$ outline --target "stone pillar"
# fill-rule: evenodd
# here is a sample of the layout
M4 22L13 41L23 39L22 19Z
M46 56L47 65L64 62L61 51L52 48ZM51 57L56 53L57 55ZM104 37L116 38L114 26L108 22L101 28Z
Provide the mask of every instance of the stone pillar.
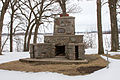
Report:
M75 60L75 48L74 43L69 43L67 46L66 53L67 51L67 58L71 60Z
M30 58L35 58L34 53L34 45L32 44L30 44Z
M75 17L65 16L63 17L61 17L55 18L54 25L54 35L75 35Z
M78 51L79 49L78 53L79 52L78 56L79 54L78 59L83 60L85 59L85 47L83 43L79 43L78 46Z

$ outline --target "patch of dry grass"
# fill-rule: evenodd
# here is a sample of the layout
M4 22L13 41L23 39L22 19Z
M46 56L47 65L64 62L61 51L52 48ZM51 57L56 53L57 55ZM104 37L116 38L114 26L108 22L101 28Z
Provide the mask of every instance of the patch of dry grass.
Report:
M0 64L0 69L9 70L21 71L32 72L44 72L48 71L51 72L55 72L62 73L66 75L83 75L91 73L104 67L109 63L106 61L98 55L86 55L86 59L90 62L87 64L70 64L72 65L68 64L70 65L66 64L54 64L40 65L36 65L33 63L27 63L18 61L14 61L6 63ZM80 69L82 68L84 67L87 69L83 69L87 71L81 72ZM89 71L88 73L88 69L90 70L94 70L90 68L90 69L87 67L92 67L96 70L92 71ZM98 67L95 69L95 68L97 65ZM100 67L99 69L97 68Z
M102 56L107 56L114 59L120 59L120 55L119 54L113 55L107 54L109 55L105 54Z

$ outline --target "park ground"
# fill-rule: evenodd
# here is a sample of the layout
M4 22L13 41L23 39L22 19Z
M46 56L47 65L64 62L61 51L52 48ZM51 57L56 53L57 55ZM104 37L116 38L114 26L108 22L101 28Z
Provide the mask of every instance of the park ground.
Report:
M14 70L5 70L1 69L0 71L1 79L4 80L116 80L120 79L119 75L120 73L120 68L119 70L120 64L120 60L115 58L114 59L112 58L108 58L109 62L110 62L108 66L102 69L96 71L90 74L82 75L75 74L71 75L65 75L65 73L58 72L54 71L44 71L44 70L41 72L33 72L29 71L27 72L23 70L24 71L20 70L22 71ZM27 58L29 57L29 53L27 52L15 53L15 52L13 53L4 53L4 55L1 55L0 58L0 65L6 65L10 63L15 63L17 64L13 67L18 66L19 62L15 61L20 59L23 58ZM117 53L118 57L119 57L120 52L108 52L112 55L109 56L116 56ZM90 50L90 49L86 51L86 54L90 54L94 51L96 50ZM101 54L101 57L105 60L107 60L106 56L102 56ZM70 68L71 67L66 65L66 67ZM99 62L95 63L97 64L101 63ZM77 67L79 71L81 69ZM55 67L59 67L58 65ZM71 65L74 66L75 68L75 65ZM22 65L20 66L25 66L23 65ZM10 66L9 66L7 67L12 67ZM28 65L27 67L29 67Z

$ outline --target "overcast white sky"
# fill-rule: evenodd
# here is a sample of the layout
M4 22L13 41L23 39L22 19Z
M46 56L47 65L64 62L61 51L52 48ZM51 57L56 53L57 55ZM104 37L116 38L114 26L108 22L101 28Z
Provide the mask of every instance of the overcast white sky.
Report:
M76 32L80 32L89 31L97 30L97 14L96 10L97 12L96 4L96 0L82 0L78 3L77 4L81 6L82 11L79 13L74 14L70 14L70 16L74 16L75 18L76 27L75 25L76 28ZM106 5L102 6L102 22L103 30L110 30L110 22L109 11L108 4L104 4ZM107 0L104 0L105 3ZM74 3L76 3L75 1Z
M96 28L97 24L97 14L96 10L97 12L96 5L96 0L94 0L90 1L92 0L88 1L84 0L80 2L81 8L82 8L82 12L78 14L74 15L72 15L76 17L76 31L84 31L97 30L97 26ZM106 5L102 6L102 16L103 30L107 30L110 29L110 25L109 27L110 23L109 14L108 4L104 4Z
M73 2L81 6L82 11L79 13L74 14L70 14L70 16L74 16L76 19L75 18L76 26L76 32L77 32L80 31L78 32L88 31L97 30L97 26L96 28L97 24L97 18L96 9L97 11L96 6L96 0L80 0L80 2L78 3L75 2L77 0L73 0L75 1ZM108 30L109 29L110 31L110 25L109 27L110 23L109 14L108 4L104 4L106 5L102 6L102 19L103 17L102 21L103 25L103 30ZM48 28L50 28L49 31L49 32L52 32L53 30L54 29L50 27ZM10 19L7 17L5 17L5 21L7 21ZM3 31L4 32L6 32L5 28ZM47 31L48 33L48 30L46 30Z

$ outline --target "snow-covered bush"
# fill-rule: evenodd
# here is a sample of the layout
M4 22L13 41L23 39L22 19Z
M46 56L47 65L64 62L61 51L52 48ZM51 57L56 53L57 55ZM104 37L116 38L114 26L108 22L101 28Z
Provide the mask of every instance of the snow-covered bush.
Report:
M85 33L84 36L83 41L85 45L86 50L88 48L96 48L97 44L96 46L96 33Z

